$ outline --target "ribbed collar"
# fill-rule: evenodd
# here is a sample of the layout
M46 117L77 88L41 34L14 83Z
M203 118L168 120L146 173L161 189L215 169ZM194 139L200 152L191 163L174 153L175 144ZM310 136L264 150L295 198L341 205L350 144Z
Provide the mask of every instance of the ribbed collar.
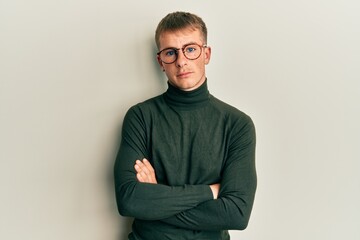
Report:
M163 94L165 99L168 104L174 107L184 110L189 110L200 107L204 105L208 102L210 98L210 94L208 90L207 84L207 80L205 80L205 81L201 86L194 90L190 91L184 91L177 88L172 85L168 82L168 87L167 91Z

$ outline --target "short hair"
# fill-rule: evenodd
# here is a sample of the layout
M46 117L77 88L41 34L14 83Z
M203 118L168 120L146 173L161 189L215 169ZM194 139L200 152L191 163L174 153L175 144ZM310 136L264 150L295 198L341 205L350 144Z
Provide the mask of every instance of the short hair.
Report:
M200 30L201 33L203 38L204 44L208 43L207 42L207 29L206 25L202 19L198 16L194 14L186 12L182 12L178 11L176 12L170 13L165 16L159 23L156 30L155 35L155 41L158 48L160 47L160 35L165 32L168 31L175 31L183 29L187 27L191 27L191 28Z

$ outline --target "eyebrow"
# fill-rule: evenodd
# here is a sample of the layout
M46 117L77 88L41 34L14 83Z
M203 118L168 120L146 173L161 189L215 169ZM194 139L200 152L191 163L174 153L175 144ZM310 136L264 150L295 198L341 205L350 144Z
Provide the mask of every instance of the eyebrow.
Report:
M202 46L201 44L197 44L199 43L192 41L194 42L190 42L185 44L180 48L174 47L166 47L161 50L168 49L180 49L184 47L189 45L194 44Z

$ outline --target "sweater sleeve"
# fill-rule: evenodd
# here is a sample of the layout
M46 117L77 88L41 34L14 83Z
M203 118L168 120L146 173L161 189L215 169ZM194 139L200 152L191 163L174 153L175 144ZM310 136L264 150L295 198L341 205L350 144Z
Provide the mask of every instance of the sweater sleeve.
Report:
M116 199L119 213L124 216L128 216L144 220L158 220L166 218L195 207L201 203L209 200L213 198L211 190L208 185L197 185L169 186L161 184L155 184L141 183L137 181L134 166L137 159L148 158L148 152L146 141L146 126L141 111L137 108L133 107L127 113L124 119L120 148L117 156L114 169L115 189Z
M182 228L194 230L229 230L233 229L242 230L247 227L253 205L257 182L255 163L255 129L252 121L249 117L247 123L236 131L231 144L229 150L222 176L220 191L218 199L205 202L192 209L184 211L174 216L163 220L163 222Z

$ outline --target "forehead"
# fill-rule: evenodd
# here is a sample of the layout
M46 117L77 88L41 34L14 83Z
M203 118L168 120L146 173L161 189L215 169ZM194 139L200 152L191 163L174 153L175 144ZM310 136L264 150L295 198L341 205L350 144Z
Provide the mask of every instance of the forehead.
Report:
M171 47L180 48L187 44L192 43L203 44L203 38L200 31L197 29L192 28L188 27L190 28L186 28L174 31L166 31L162 33L159 37L160 50L161 49Z

